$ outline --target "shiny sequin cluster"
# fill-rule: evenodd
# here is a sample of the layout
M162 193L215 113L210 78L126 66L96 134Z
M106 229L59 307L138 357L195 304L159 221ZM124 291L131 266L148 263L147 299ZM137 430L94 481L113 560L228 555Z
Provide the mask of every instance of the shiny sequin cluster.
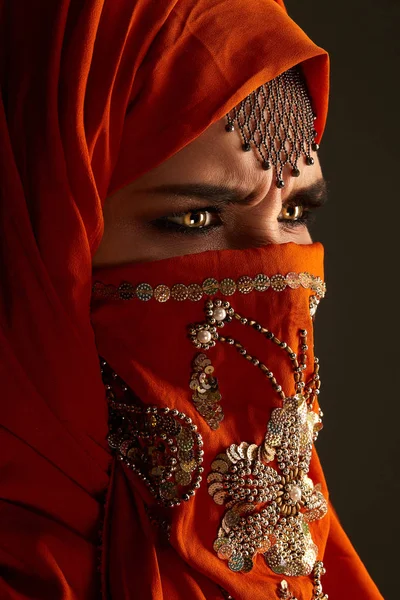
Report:
M309 299L309 304L310 314L313 319L314 319L321 299L320 297L315 295L311 295Z
M219 391L217 379L213 376L214 368L205 354L198 354L193 361L193 371L190 382L189 387L193 391L192 398L193 403L196 409L208 424L211 429L216 430L219 426L224 417L224 413L220 404L221 394Z
M109 406L109 426L108 443L122 462L139 476L159 503L168 507L172 507L190 499L199 487L202 479L203 441L190 417L175 409L161 408L143 405L119 376L111 370L105 360L101 359L101 370Z
M206 350L219 341L232 345L252 364L261 369L282 401L282 407L272 411L263 443L259 445L247 442L232 445L217 456L213 462L207 479L209 493L217 504L226 506L226 510L213 548L221 560L226 560L231 571L249 572L253 567L256 554L263 554L267 564L274 572L291 576L310 575L316 562L318 550L312 539L308 523L320 519L326 514L327 504L319 485L315 486L308 476L313 442L322 426L320 415L313 410L314 401L320 390L319 365L316 359L312 378L307 383L303 380L307 362L307 331L300 330L299 351L295 351L258 323L236 313L228 302L218 299L207 301L205 306L206 322L189 326L189 336L195 346ZM251 327L286 353L293 367L296 395L287 397L271 371L258 359L250 355L237 340L220 335L218 329L225 327L233 319Z
M147 283L140 283L136 285L125 281L117 286L100 282L95 282L92 289L93 297L107 297L122 300L138 299L144 302L153 299L161 303L165 302L171 299L179 302L187 300L194 301L199 301L205 296L211 296L219 293L223 296L231 296L237 292L247 294L254 291L263 292L269 289L279 293L287 289L297 289L301 287L312 290L318 298L324 298L326 291L326 284L318 277L306 272L298 273L291 272L286 275L276 274L270 277L264 274L259 274L253 278L246 276L242 276L236 280L229 278L218 281L213 278L207 278L202 284L194 283L188 285L177 283L170 287L160 284L154 287Z

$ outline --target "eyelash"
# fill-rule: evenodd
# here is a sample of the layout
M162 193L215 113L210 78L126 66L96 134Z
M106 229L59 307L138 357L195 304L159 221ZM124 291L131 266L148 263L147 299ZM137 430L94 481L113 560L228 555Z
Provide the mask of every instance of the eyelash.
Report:
M311 225L314 221L316 216L313 209L309 207L303 206L303 212L302 216L295 220L278 219L278 222L282 224L286 229L291 229L306 225L307 226Z
M181 217L190 212L194 213L207 212L218 215L221 214L221 210L215 207L211 206L198 209L188 210L184 212L170 214L159 218L152 221L151 224L163 232L168 231L186 235L206 235L210 233L214 230L220 227L223 223L196 228L187 227L168 220L170 217ZM296 220L277 219L282 224L285 229L294 229L304 225L309 226L315 219L315 215L313 209L307 206L303 206L304 211L302 216Z
M210 206L212 207L206 207L199 209L188 210L180 213L172 213L152 221L152 225L156 226L159 230L169 230L173 232L189 235L207 235L212 231L220 227L223 223L196 228L192 228L167 220L172 217L181 217L190 212L194 213L207 212L218 215L222 212L218 208Z

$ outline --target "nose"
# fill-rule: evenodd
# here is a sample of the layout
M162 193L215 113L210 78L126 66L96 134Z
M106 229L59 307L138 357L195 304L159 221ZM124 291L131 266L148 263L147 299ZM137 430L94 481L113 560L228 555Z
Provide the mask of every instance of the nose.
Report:
M230 206L228 212L225 216L226 226L226 241L229 247L236 248L257 247L269 244L280 244L290 242L295 242L301 244L310 244L312 240L306 225L301 223L297 224L292 221L282 222L282 206L293 198L296 192L309 186L322 175L319 164L311 169L306 167L298 178L285 177L286 186L281 190L265 181L261 181L258 189L250 201L243 204Z

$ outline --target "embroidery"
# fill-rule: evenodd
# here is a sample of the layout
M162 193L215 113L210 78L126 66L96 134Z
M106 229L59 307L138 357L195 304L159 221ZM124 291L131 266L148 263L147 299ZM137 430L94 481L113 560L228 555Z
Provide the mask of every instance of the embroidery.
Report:
M286 275L276 274L270 277L265 274L259 274L252 278L248 276L242 276L236 281L228 277L219 282L213 278L207 278L202 284L192 283L188 285L177 283L170 287L160 284L154 287L147 283L140 283L136 285L125 281L116 286L97 281L92 288L93 297L109 297L115 299L127 300L136 299L146 302L152 299L162 303L172 299L176 301L200 301L204 295L209 296L214 295L219 292L224 296L231 296L237 292L247 294L253 291L264 292L269 289L277 292L281 292L288 288L293 289L303 288L312 290L318 299L324 298L326 291L326 284L318 277L305 272L299 274L291 272Z
M297 600L297 598L292 595L289 588L288 584L286 580L282 580L279 585L278 590L278 597L283 600Z
M200 486L204 469L202 465L204 452L202 438L191 418L175 409L161 408L143 405L118 375L112 371L106 361L101 358L101 370L109 406L109 428L108 441L110 448L116 452L118 459L139 476L159 503L170 508L189 500Z
M326 572L322 562L318 560L313 570L313 594L311 600L328 600L328 595L323 592L321 581L321 576L325 574ZM278 586L277 593L277 597L281 600L299 600L291 592L287 581L283 579ZM219 587L224 600L235 600L229 593L220 586ZM271 597L266 595L265 600Z
M189 326L189 336L195 346L206 350L219 341L232 346L251 363L261 369L282 401L282 407L272 411L263 443L259 445L249 442L233 444L214 459L207 479L209 493L218 505L225 505L226 510L213 548L220 559L225 560L232 571L249 572L253 567L253 561L257 554L263 554L267 564L274 572L290 576L309 575L315 566L318 550L312 539L308 523L322 518L327 513L327 503L319 488L308 476L313 442L322 426L320 415L313 410L314 401L318 394L320 385L318 360L315 360L313 377L307 383L303 380L307 362L307 331L300 329L300 341L298 353L276 337L271 331L235 312L227 301L209 300L205 306L206 322ZM234 318L242 324L253 328L285 352L292 363L296 395L287 397L271 371L257 358L250 355L237 340L220 335L218 331Z
M318 306L320 302L320 297L315 295L311 295L309 301L310 316L314 319L315 316L317 311Z
M321 576L325 574L326 572L322 562L318 561L315 565L313 572L314 586L313 595L311 600L328 600L328 595L323 592L321 581ZM286 580L282 580L279 585L277 593L279 598L282 600L297 600L297 598L291 593L288 582Z
M193 371L189 386L193 391L192 398L195 408L208 424L210 428L214 430L218 429L220 424L224 417L224 413L220 404L221 395L218 388L218 380L213 376L214 368L205 354L198 354L193 362Z

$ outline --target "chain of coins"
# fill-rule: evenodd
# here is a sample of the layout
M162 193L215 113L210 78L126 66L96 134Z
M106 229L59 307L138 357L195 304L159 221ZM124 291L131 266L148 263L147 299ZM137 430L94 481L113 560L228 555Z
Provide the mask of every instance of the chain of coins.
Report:
M213 278L208 278L201 284L197 283L185 284L177 283L170 287L161 283L154 287L147 283L140 283L136 285L125 281L116 286L98 281L94 283L92 290L93 297L108 297L120 300L129 300L136 299L146 302L152 299L162 303L171 299L179 302L189 300L194 302L199 301L205 296L211 296L219 293L225 296L231 296L237 292L244 294L248 294L253 291L264 292L269 289L277 292L281 292L288 288L295 289L301 287L312 290L319 300L326 295L326 285L321 278L307 272L297 273L291 272L286 275L276 274L270 277L265 274L259 274L252 278L248 276L241 276L236 281L230 278L226 278L220 281Z
M224 417L223 409L219 403L221 399L221 394L218 387L218 380L213 376L214 370L211 361L205 354L198 354L193 361L193 370L189 386L193 393L191 398L196 409L212 430L218 429Z
M319 147L315 142L316 132L314 128L315 116L313 112L305 81L302 75L300 68L296 66L288 70L272 80L259 87L245 98L226 115L227 121L225 128L227 132L231 132L238 128L242 142L242 150L247 152L254 148L264 170L269 170L274 167L276 171L276 184L278 188L284 187L283 172L285 165L291 165L291 175L297 178L300 174L299 161L302 156L304 163L309 166L314 164L314 160L311 155L311 150L317 151Z
M320 489L308 476L313 444L322 426L321 416L313 410L314 401L319 393L320 383L318 359L314 364L314 371L310 380L305 382L303 377L307 367L308 333L303 328L299 332L299 347L297 352L260 324L237 313L228 301L217 298L205 303L206 322L188 326L190 340L196 347L206 350L220 341L233 346L249 362L263 372L282 401L282 407L273 409L263 442L260 446L246 442L232 445L216 457L211 466L211 471L207 477L208 491L216 503L226 508L214 547L219 558L226 561L232 571L245 573L252 570L256 554L263 554L267 565L276 573L291 576L310 575L316 562L318 549L312 539L308 524L324 517L327 511L327 503ZM256 357L251 356L237 340L220 335L218 331L234 320L252 328L285 353L291 363L294 376L295 395L288 398L268 367Z
M204 469L202 465L204 452L202 438L191 418L178 410L144 405L133 393L121 378L112 370L104 359L100 359L101 371L109 407L109 426L108 443L119 459L145 483L150 492L161 505L169 507L177 506L183 501L188 501L200 486Z

